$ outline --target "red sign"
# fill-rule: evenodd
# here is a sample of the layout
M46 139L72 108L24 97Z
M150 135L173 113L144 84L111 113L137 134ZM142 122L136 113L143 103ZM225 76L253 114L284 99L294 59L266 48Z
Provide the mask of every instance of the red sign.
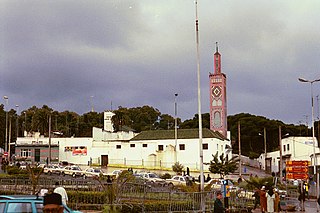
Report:
M286 167L286 172L293 173L308 173L308 167Z
M307 166L311 163L309 161L286 161L286 166Z
M8 156L8 152L4 152L4 156Z
M308 174L294 173L286 173L286 178L289 179L308 179Z

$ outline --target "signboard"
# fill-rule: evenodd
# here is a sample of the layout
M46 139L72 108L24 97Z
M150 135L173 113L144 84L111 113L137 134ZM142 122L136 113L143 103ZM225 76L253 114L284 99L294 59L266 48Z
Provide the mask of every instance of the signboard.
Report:
M309 171L308 167L310 163L309 161L287 161L286 164L286 178L289 179L308 179L308 171Z
M286 172L289 173L308 173L308 167L286 167Z
M308 174L294 173L286 173L286 178L289 179L308 179Z
M298 166L300 167L307 166L305 167L309 166L310 162L310 161L286 161L286 166L289 167L298 167Z
M4 152L4 156L8 156L8 152Z

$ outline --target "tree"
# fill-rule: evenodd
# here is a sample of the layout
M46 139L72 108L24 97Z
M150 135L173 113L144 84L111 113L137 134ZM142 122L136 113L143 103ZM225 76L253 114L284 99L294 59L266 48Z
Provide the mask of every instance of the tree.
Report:
M211 155L213 156L213 160L210 161L209 171L212 173L216 174L220 174L221 179L222 178L226 175L233 173L237 170L238 166L237 162L239 161L238 157L236 156L233 157L229 160L227 156L225 158L223 153L218 157L218 151L215 155Z
M177 162L173 165L172 166L172 170L177 174L182 174L182 172L184 168L184 166L178 162Z

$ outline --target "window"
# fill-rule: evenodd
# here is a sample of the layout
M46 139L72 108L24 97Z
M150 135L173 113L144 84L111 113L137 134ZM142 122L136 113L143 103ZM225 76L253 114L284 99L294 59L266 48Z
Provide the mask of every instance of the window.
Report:
M147 144L143 144L142 147L147 147Z
M163 145L158 145L158 151L163 151L164 150Z
M31 157L31 149L21 149L21 154L20 152L21 156L22 157Z
M283 150L285 153L286 149L286 145L283 145Z
M289 144L287 144L287 151L289 151Z
M116 149L121 149L121 145L116 145Z
M4 212L4 210L6 203L0 203L0 212Z
M130 147L134 148L135 146L135 144L130 144Z
M203 150L208 150L208 144L206 143L201 146L203 146Z
M31 203L26 202L22 203L17 203L11 202L13 203L8 203L7 212L32 212L32 210Z
M185 144L179 144L179 149L181 150L185 150Z

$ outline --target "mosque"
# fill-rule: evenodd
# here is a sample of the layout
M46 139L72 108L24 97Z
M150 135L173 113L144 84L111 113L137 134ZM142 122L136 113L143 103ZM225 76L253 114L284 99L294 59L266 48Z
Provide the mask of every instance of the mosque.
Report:
M200 170L200 152L199 133L198 129L178 129L176 136L174 130L161 130L145 131L138 133L130 131L114 131L111 119L114 114L112 111L104 111L104 129L93 127L92 138L82 138L74 137L68 138L56 137L48 138L36 133L30 136L22 137L18 137L16 143L16 158L25 159L32 162L45 163L50 155L52 162L58 162L65 161L76 164L83 165L92 164L104 166L114 166L135 167L152 169L170 169L176 161L191 169L196 170ZM230 132L227 131L227 107L226 84L226 76L221 70L221 57L216 44L216 51L213 56L214 72L209 74L210 102L210 129L203 129L202 144L204 169L208 170L208 164L212 159L212 155L218 153L219 157L222 153L230 159L232 154L231 149Z

